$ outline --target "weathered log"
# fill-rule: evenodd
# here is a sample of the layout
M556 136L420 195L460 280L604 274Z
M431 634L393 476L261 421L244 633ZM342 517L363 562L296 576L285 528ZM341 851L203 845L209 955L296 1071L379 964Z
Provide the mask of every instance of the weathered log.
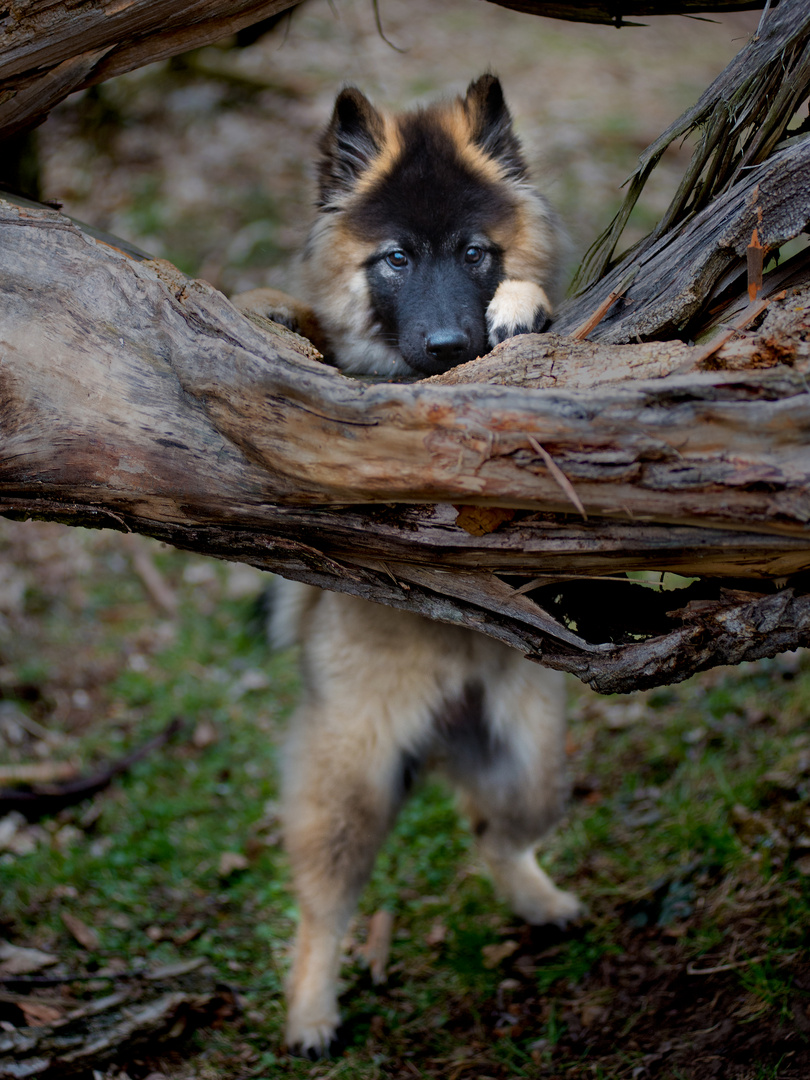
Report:
M40 122L55 105L70 93L141 66L202 46L293 6L300 0L163 0L159 5L149 0L134 0L123 4L116 0L74 0L69 4L56 4L49 0L29 0L25 2L11 2L0 25L0 141L19 130Z
M588 514L805 535L810 513L810 447L804 445L808 400L804 375L806 295L790 297L797 329L792 368L739 373L707 372L586 389L597 374L581 357L553 390L531 393L506 386L366 383L351 379L299 352L286 340L247 321L219 293L201 282L190 282L167 264L138 262L86 237L56 212L21 209L0 203L0 286L3 290L3 456L0 478L7 493L32 487L44 497L102 502L114 512L133 512L147 498L151 517L206 514L241 501L236 520L260 521L264 504L419 502L479 503L556 512L570 511L572 504L533 442L544 448L571 480Z
M90 237L56 212L1 203L0 208L0 485L2 512L131 529L192 549L251 562L293 577L475 627L607 690L674 680L701 666L797 645L808 638L800 580L776 604L772 595L730 599L715 593L710 611L668 618L665 611L683 604L664 594L642 628L653 640L638 642L629 616L624 640L591 639L567 626L565 604L550 614L562 578L657 567L693 574L751 578L797 574L809 567L810 471L807 327L810 320L810 291L776 302L758 337L767 369L679 374L627 383L604 382L604 347L548 335L512 341L484 361L488 365L549 364L553 390L435 380L410 385L370 384L347 378L314 359L309 345L276 327L251 322L206 283L190 281L166 263L140 261ZM668 345L617 348L613 371L638 370L638 350L658 350L656 375L689 367L690 348ZM511 508L515 515L479 538L469 535L456 508L469 503ZM549 455L571 482L590 517L580 521L548 463ZM628 612L639 587L623 583ZM734 341L715 360L734 364Z
M631 266L636 278L613 314L646 303L657 287L663 288L664 319L658 323L650 319L644 327L617 324L611 317L599 327L598 336L610 335L610 341L633 340L635 335L664 336L693 316L696 303L733 264L742 247L748 244L762 212L766 239L759 242L767 251L779 246L780 221L795 213L797 235L807 222L807 201L793 198L806 188L806 163L796 142L807 129L803 117L796 116L810 89L810 9L807 4L790 0L767 12L758 31L697 101L645 150L628 182L628 192L616 217L588 253L577 275L580 285L600 281L600 289L568 304L558 326L567 330L623 280ZM652 232L614 265L614 254L630 215L648 179L668 146L697 130L701 134L689 166L671 204ZM693 248L695 234L723 219L712 202L720 198L728 199L728 231L721 231L710 263L700 263L701 244ZM676 303L666 310L675 293L666 275L683 279L683 271L697 254L692 304ZM673 257L662 274L662 254L669 250ZM655 267L651 281L643 271L649 259ZM681 232L686 224L688 235L681 244ZM780 148L785 150L784 158L773 152Z

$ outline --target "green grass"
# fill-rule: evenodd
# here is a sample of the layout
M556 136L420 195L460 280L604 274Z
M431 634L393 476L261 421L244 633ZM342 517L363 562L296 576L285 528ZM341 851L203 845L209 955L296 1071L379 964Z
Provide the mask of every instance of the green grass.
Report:
M764 663L643 694L641 710L629 699L600 699L571 684L571 770L577 788L567 821L544 846L541 862L560 883L581 893L590 917L566 935L523 928L494 895L450 795L436 783L424 784L406 806L380 856L353 927L342 979L347 1049L336 1061L312 1065L282 1053L282 989L296 915L275 811L277 748L298 691L294 655L269 654L258 625L253 595L234 596L232 568L149 545L150 555L179 600L174 620L154 611L116 535L86 533L61 555L54 527L6 525L0 545L26 582L19 608L6 612L0 648L5 701L61 739L48 752L94 765L128 751L180 716L185 734L139 764L101 796L40 823L30 854L0 854L0 913L4 937L58 953L62 973L85 977L116 964L130 970L204 956L220 980L241 989L243 1018L193 1036L195 1076L388 1077L628 1076L665 1037L675 1045L686 1036L663 1004L677 1000L685 1016L694 997L711 990L696 1027L708 1029L730 1015L735 1031L762 1032L760 1076L788 1076L807 1044L801 1030L775 1040L810 1003L808 936L810 825L810 739L806 729L810 673L803 664ZM388 984L376 989L355 955L372 913L383 906L396 913ZM98 930L98 950L81 950L61 920L67 910ZM3 748L9 759L28 760L43 752L34 738ZM661 1076L698 1076L685 1051ZM52 544L38 565L27 539L35 532ZM222 870L223 852L245 856L244 869ZM506 956L489 967L486 949L506 943ZM188 1076L168 1059L167 1076ZM61 558L74 572L51 573Z

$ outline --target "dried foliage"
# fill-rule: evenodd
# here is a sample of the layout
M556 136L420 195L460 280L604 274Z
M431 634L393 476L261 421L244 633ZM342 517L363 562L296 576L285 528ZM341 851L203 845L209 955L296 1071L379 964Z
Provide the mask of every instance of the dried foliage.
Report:
M695 104L641 154L637 168L629 179L629 189L620 210L604 234L594 244L582 264L578 280L580 289L603 277L613 263L615 250L631 213L653 169L671 144L699 129L700 139L688 168L670 206L649 236L621 259L620 265L636 264L664 235L674 233L717 197L728 193L746 171L750 171L770 158L787 137L792 144L804 134L806 122L789 131L798 109L806 100L810 86L810 12L804 3L782 3L762 20L761 28ZM797 223L799 232L808 218Z

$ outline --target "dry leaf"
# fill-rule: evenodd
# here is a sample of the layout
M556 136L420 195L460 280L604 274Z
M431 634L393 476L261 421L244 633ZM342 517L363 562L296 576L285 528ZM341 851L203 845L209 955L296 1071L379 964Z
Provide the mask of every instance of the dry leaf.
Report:
M64 1016L64 1011L50 1004L39 1002L33 999L17 1001L18 1006L25 1016L26 1024L31 1027L42 1026L55 1023Z
M509 939L500 943L483 946L482 951L484 967L490 969L497 967L502 961L512 955L519 947L518 941Z
M97 951L100 946L100 940L96 931L70 912L62 912L62 920L66 928L78 943L85 949L89 951Z
M209 720L201 720L196 726L192 736L192 744L199 749L203 749L218 742L219 740L219 733L217 727Z
M602 1005L593 1003L585 1003L582 1007L580 1013L580 1021L583 1027L587 1029L602 1021L606 1014L606 1010Z
M440 919L436 919L433 923L425 938L426 945L435 946L443 943L446 939L448 933L446 924Z
M485 506L462 505L454 508L459 512L454 523L472 536L482 536L495 531L502 524L513 519L516 513L514 509Z
M0 851L8 851L15 855L24 855L29 854L35 850L38 842L42 839L46 839L47 835L40 825L30 825L22 814L16 811L12 811L0 818Z
M219 858L218 871L220 877L225 878L238 871L245 870L249 865L248 860L243 853L232 851L224 851Z
M0 973L4 975L22 975L34 973L57 962L59 958L36 949L17 946L0 939Z

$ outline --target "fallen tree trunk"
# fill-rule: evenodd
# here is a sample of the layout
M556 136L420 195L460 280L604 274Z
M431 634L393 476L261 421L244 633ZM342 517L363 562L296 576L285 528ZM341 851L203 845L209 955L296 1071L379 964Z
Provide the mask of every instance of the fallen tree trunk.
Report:
M412 385L352 381L299 350L302 339L251 323L209 285L190 281L166 263L137 261L89 238L55 211L23 209L0 202L0 286L3 290L3 454L0 475L6 493L29 482L42 497L103 502L113 512L134 512L146 497L152 518L206 515L241 502L234 520L260 521L266 506L401 502L474 503L556 512L577 508L546 453L568 478L589 515L804 535L810 518L810 449L807 445L807 293L792 294L772 328L766 322L758 371L688 372L690 349L661 345L656 380L604 383L602 347L582 344L558 372L555 356L565 357L571 345L557 335L519 338L491 355L510 372L518 355L535 364L539 341L552 352L553 390L528 394L523 388L463 383L464 371ZM615 353L629 371L638 345Z
M776 597L770 584L731 594L712 588L657 595L626 582L601 582L597 588L622 590L622 628L570 614L559 581L577 574L611 575L656 566L689 574L738 579L802 574L810 565L810 449L807 445L810 291L796 292L774 306L757 338L766 370L683 373L700 349L669 343L613 347L613 374L640 369L639 349L661 378L605 383L605 345L573 342L552 334L514 339L485 361L489 379L545 364L553 390L458 382L459 373L409 386L354 381L320 363L307 343L270 324L251 322L206 283L190 281L166 263L140 261L88 236L58 213L0 203L0 350L0 488L3 513L130 529L191 549L250 562L296 578L480 629L553 666L575 672L599 689L621 690L680 678L703 666L776 651L810 640L801 579ZM735 348L751 349L731 341L714 361L736 365ZM496 507L471 527L466 505ZM571 502L571 485L589 518L583 521Z

